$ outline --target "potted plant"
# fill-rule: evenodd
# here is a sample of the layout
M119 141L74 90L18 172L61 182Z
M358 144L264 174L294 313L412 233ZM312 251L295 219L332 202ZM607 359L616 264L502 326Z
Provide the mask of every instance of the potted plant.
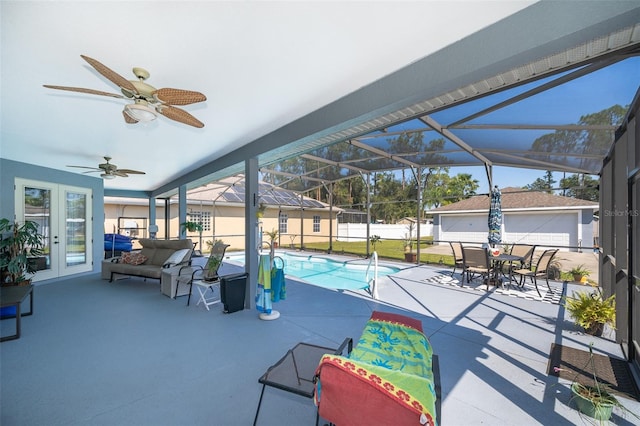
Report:
M186 221L180 224L183 230L185 230L189 232L201 232L203 231L203 227L201 223L190 221Z
M564 305L569 313L575 320L576 323L584 328L586 333L597 336L601 336L606 323L613 327L616 312L615 303L615 294L605 299L598 290L591 292L574 292L571 297L565 297Z
M222 239L217 239L214 241L209 240L205 242L209 248L210 254L203 269L203 280L209 282L216 281L219 279L218 270L223 261L224 255L229 245L223 243Z
M370 242L374 252L376 249L376 245L380 240L380 236L378 235L371 235L369 239Z
M609 421L613 410L615 407L633 415L636 419L640 419L640 416L626 408L611 392L607 385L599 381L597 375L593 352L593 343L590 343L589 350L589 358L584 366L579 369L571 384L570 388L573 395L570 401L575 401L577 407L580 412L589 416L597 420L602 424ZM579 382L577 380L582 371L589 373L593 376L593 383ZM563 368L554 367L555 372L559 372Z
M203 277L204 281L216 281L218 278L218 270L222 261L222 256L210 255L205 266L205 271Z
M278 235L278 230L274 228L270 231L264 231L264 234L268 236L270 244L272 249L278 248L278 243L276 239Z
M624 408L615 396L611 394L606 385L598 381L593 354L593 342L589 347L590 356L588 361L583 370L590 371L593 376L593 384L586 384L577 382L575 378L571 384L571 390L573 395L572 400L575 401L577 407L580 412L599 421L609 421L614 407L619 407Z
M2 271L2 283L5 285L30 285L31 279L27 278L27 274L32 274L36 272L35 263L31 261L31 258L39 256L43 253L45 244L43 235L38 232L38 224L31 221L27 221L22 224L3 218L0 221L0 271Z
M411 252L413 243L412 240L411 236L409 234L405 234L405 237L403 241L404 252L407 253Z
M590 271L585 268L583 264L581 264L571 269L569 272L573 277L574 281L579 282L581 282L586 281L586 277L590 276Z

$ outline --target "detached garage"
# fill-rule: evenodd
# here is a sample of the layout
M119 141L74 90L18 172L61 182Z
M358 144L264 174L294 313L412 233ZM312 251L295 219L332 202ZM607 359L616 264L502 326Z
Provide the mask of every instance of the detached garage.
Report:
M506 188L501 190L503 219L502 228L502 241L506 244L518 243L559 248L564 251L577 251L583 248L591 248L594 244L594 213L598 208L598 203L539 192L528 191L520 188ZM449 241L460 241L470 243L486 243L488 239L488 213L490 200L488 195L479 195L462 201L437 208L430 211L434 218L434 241L444 244Z

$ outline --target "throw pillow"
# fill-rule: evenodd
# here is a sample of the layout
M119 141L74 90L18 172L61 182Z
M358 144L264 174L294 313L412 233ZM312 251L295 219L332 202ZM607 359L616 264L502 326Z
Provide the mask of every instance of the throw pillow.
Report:
M191 250L189 249L181 249L176 251L164 262L163 267L168 267L176 265L180 263L185 260L185 257L189 255Z
M121 259L122 263L134 265L140 265L147 261L148 259L147 257L142 254L138 252L124 252L126 253L122 253Z

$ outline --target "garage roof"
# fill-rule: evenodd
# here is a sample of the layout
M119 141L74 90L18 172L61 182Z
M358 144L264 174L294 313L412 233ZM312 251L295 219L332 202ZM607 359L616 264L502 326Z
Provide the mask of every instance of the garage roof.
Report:
M523 190L522 188L508 187L501 190L501 206L503 211L514 210L557 209L591 209L595 211L599 208L599 204L595 202L534 191ZM475 212L482 212L485 216L490 206L490 198L486 195L477 195L461 201L436 208L429 211L428 213Z

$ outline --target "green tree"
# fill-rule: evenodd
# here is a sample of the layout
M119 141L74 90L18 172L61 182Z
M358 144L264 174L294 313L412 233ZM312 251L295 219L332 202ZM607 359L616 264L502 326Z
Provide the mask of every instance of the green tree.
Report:
M544 178L538 178L532 183L524 186L525 188L533 191L542 191L546 192L550 194L552 193L553 186L557 181L553 179L553 175L551 171L547 170L545 174Z
M560 186L563 190L563 195L569 197L587 200L597 202L599 199L599 180L595 179L589 175L581 174L574 174L560 180Z
M434 167L427 170L425 174L423 192L423 203L425 208L436 208L441 206L446 198L448 185L450 178L448 174L450 168L446 167Z
M410 202L416 198L411 198L410 194L410 186L403 188L401 181L395 177L393 172L376 173L375 186L375 193L372 199L372 205L371 212L373 220L380 221L387 223L393 223L402 217L409 216L415 216L416 209L415 202Z
M472 174L460 173L450 179L447 189L447 196L443 201L443 205L457 202L475 195L478 188L479 187L478 180L472 178Z
M543 135L535 140L531 148L531 153L526 157L547 162L551 158L556 162L588 170L599 168L598 158L588 154L604 155L614 139L614 132L609 129L585 129L583 130L558 130L553 133ZM621 123L627 109L619 105L615 105L602 111L581 116L578 125L589 126L617 126ZM561 155L563 154L579 154L584 155L577 164L571 155Z

